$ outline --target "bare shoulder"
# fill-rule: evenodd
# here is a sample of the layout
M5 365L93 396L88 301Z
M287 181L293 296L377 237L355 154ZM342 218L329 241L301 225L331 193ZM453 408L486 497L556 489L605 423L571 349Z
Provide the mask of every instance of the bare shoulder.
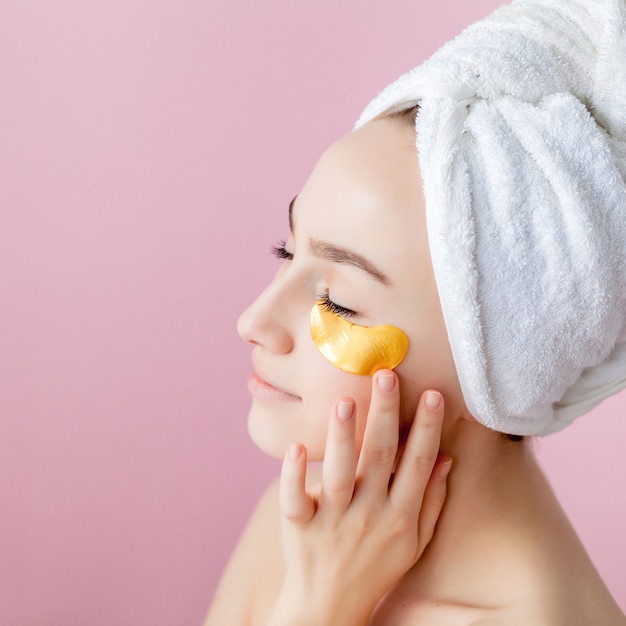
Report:
M382 600L370 622L371 626L386 626L391 623L402 625L441 626L626 626L626 618L606 588L581 546L567 540L516 542L509 541L487 543L501 559L492 557L487 561L482 555L470 569L480 575L458 577L460 566L446 572L445 583L453 583L453 593L428 595L428 580L433 578L432 570L411 580L408 576Z
M277 479L269 486L261 497L233 553L220 582L205 622L205 626L240 626L254 623L256 615L264 614L268 604L270 610L282 582L284 567L282 557L278 500L278 492L279 484Z
M598 624L604 626L626 626L626 617L619 607L602 584L595 585L596 581L583 575L577 580L579 573L561 571L548 580L544 580L543 588L539 589L528 584L526 597L520 597L515 603L486 611L468 623L468 626L526 626L530 624L534 626L589 626Z
M525 626L529 624L536 626L589 626L598 624L604 626L626 626L626 617L603 585L594 586L594 582L584 575L577 581L577 573L561 571L559 576L555 574L551 580L544 580L543 589L532 589L532 585L528 585L530 592L526 598L510 605L485 612L480 618L471 622L469 626Z
M467 626L527 626L531 624L535 626L590 626L594 625L611 626L626 626L626 617L618 610L609 612L603 611L594 615L578 612L570 607L561 612L544 610L545 608L519 608L503 612L496 612L470 622Z
M411 625L428 626L590 626L600 625L607 626L626 626L626 619L619 609L613 611L603 607L595 614L580 610L574 601L570 606L558 608L556 604L529 601L525 604L491 608L441 603L425 604L417 611L412 611L409 618L394 623Z

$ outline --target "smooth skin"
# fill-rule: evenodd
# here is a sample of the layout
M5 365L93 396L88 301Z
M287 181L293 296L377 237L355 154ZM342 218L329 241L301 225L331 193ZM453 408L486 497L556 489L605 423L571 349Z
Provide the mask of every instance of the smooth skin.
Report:
M431 538L445 498L446 479L452 459L444 459L433 472L437 458L443 414L443 404L439 393L431 391L425 394L390 487L398 445L399 393L393 393L398 381L391 371L383 371L374 376L373 392L363 444L359 456L355 452L355 424L353 403L345 398L336 404L330 422L321 484L318 489L307 491L305 487L306 453L304 446L295 444L288 450L282 472L279 494L286 573L281 591L268 623L274 625L366 624L378 600L419 558Z
M446 497L446 479L452 465L452 458L438 456L444 411L443 400L438 392L429 389L422 395L412 427L399 455L399 414L400 398L397 375L383 369L372 378L372 395L364 438L359 452L356 447L356 411L352 400L344 397L334 405L328 429L325 458L321 473L309 472L311 480L319 482L307 487L306 447L293 443L286 452L278 490L274 484L264 496L225 573L205 625L263 624L267 626L285 626L366 625L379 600L421 556L432 537ZM256 596L259 571L264 584L274 588L274 593ZM278 577L273 569L281 552L285 557ZM243 589L251 595L242 597ZM275 525L279 517L280 531ZM277 517L277 497L280 513Z
M371 122L336 142L322 157L293 205L293 229L285 247L289 255L271 283L239 320L239 335L253 346L252 404L247 424L253 440L264 452L285 460L280 482L271 486L261 500L225 572L205 626L353 625L488 626L625 626L626 620L601 580L538 467L528 443L513 442L476 422L466 409L451 356L429 256L414 129L397 118ZM403 330L409 338L409 352L394 372L380 372L372 379L340 372L319 355L310 337L308 316L321 291L357 315L350 318L363 325L391 324ZM324 461L321 474L307 471L308 492L304 487L305 451L309 460ZM444 400L434 412L427 410L425 393L436 389ZM382 281L345 259L359 257L388 280ZM394 387L387 395L375 381L392 374ZM349 419L339 417L346 401L354 409ZM389 488L389 479L397 455L401 460ZM444 482L447 460L453 458L453 469Z

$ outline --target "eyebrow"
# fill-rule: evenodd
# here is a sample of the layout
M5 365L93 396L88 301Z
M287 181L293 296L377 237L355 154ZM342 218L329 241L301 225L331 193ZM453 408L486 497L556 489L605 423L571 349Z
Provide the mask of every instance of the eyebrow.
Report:
M386 286L390 286L390 281L388 277L372 263L362 256L348 249L326 242L309 238L309 246L312 253L316 256L324 258L336 263L348 265L355 267L365 272L379 282ZM292 234L294 229L293 213L296 196L292 200L289 205L289 224Z
M291 201L289 204L289 208L288 215L290 232L294 233L293 232L294 229L293 216L294 205L297 198L297 194Z

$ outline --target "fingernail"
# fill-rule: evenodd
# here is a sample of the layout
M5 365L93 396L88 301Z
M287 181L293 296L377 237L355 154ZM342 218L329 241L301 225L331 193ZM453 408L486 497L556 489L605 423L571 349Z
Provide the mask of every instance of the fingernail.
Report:
M439 476L440 480L445 481L451 469L453 462L452 458L442 463L439 469Z
M294 443L290 445L288 452L288 456L290 461L296 461L300 457L301 451L301 447L298 443Z
M388 392L392 391L394 387L395 381L395 377L391 374L382 374L378 376L377 380L379 388L383 391Z
M441 394L435 391L429 391L426 393L425 402L426 406L429 410L433 410L437 409L440 405L441 401Z
M350 420L352 416L353 412L353 403L346 401L340 401L337 406L337 416L340 421L346 422Z

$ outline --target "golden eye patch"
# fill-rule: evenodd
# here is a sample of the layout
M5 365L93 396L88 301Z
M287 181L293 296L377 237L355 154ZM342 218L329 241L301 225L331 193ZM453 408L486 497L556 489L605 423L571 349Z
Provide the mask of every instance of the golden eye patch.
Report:
M331 364L344 371L358 375L371 376L379 369L393 369L402 361L408 350L408 339L405 333L397 328L389 325L371 326L364 326L352 323L324 307L323 302L317 302L312 309L310 319L311 334L314 342L319 351Z

